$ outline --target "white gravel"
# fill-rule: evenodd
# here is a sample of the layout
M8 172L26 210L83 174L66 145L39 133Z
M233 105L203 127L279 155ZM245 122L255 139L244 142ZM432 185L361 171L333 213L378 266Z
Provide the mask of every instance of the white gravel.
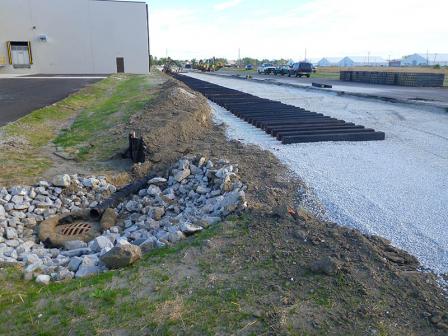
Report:
M366 233L379 235L391 240L394 245L404 249L417 257L424 266L439 274L448 273L448 113L366 100L344 97L298 89L198 74L189 74L194 77L263 97L277 100L386 132L386 140L371 142L335 142L283 145L262 131L237 118L225 109L211 103L215 111L215 117L228 125L228 137L247 143L255 144L272 152L306 183L325 207L327 217L339 224L357 228Z

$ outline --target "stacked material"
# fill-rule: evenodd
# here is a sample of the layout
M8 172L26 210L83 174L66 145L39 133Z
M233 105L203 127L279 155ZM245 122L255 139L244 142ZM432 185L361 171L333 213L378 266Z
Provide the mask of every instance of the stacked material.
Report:
M175 75L175 77L217 104L225 108L235 115L274 136L284 144L327 141L358 141L385 140L385 134L365 127L310 111L294 106L284 104L280 102L262 98L207 82L182 75Z

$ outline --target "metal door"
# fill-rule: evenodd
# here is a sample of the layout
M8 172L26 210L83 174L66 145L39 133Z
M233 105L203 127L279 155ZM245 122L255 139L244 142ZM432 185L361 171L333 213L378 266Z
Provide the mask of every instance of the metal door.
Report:
M23 67L30 66L30 60L28 48L27 46L21 46L13 45L11 48L12 58L12 62L14 66Z
M125 72L124 65L124 58L122 57L117 57L116 59L117 69L117 73L123 73Z

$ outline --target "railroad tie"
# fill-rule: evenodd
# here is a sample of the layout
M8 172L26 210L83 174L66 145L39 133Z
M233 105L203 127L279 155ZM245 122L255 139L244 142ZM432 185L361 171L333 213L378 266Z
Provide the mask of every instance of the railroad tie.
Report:
M376 141L385 139L385 133L349 122L307 110L302 108L263 98L179 74L171 75L184 83L192 89L201 93L208 99L226 109L239 118L263 130L285 144L332 141Z

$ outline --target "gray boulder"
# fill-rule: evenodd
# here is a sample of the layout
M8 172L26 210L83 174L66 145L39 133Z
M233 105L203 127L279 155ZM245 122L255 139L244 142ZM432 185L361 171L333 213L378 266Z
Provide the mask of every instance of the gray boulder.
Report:
M11 240L12 239L17 239L18 237L17 231L13 228L11 227L7 227L6 230L5 234L7 239Z
M103 250L108 248L110 249L114 247L114 246L110 239L104 236L100 236L96 238L89 243L88 246L91 250L95 252L99 252Z
M71 240L73 241L68 241L64 242L64 248L67 250L74 250L78 249L85 248L87 247L87 243L84 242L79 240Z
M41 274L36 277L36 283L44 285L48 285L49 284L51 279L49 275Z
M112 269L117 269L125 267L133 263L141 258L142 254L140 247L135 245L129 244L125 244L123 245L118 245L100 257L100 260L105 264L107 268Z
M71 258L69 263L67 267L70 271L75 272L77 272L82 262L82 258L78 257L75 257Z
M186 168L186 169L179 171L175 173L174 178L177 182L181 182L182 181L189 176L191 172L190 169Z

